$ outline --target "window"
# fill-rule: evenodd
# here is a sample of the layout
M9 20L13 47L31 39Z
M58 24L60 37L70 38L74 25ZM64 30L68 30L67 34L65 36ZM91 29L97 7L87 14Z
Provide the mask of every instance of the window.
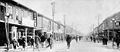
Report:
M0 5L0 20L5 20L4 16L5 8L5 7Z
M0 6L0 12L3 13L4 13L5 8L3 7L5 6Z

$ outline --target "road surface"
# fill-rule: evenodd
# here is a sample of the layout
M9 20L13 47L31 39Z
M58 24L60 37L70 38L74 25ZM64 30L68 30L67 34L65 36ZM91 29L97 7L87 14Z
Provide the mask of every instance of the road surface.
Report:
M33 48L29 48L24 51L20 51L18 50L14 51L10 51L8 52L120 52L120 49L114 49L110 47L112 46L107 45L109 46L104 46L100 43L96 43L85 41L76 42L75 40L72 40L70 49L67 49L66 42L58 42L54 44L53 49L47 48L40 48L39 51L37 50L39 49L34 49L34 51L33 50Z
M58 44L54 50L54 52L120 52L120 50L119 49L107 48L110 46L104 46L100 43L95 43L91 42L81 41L77 43L76 42L74 39L71 43L71 45L70 49L67 49L66 43Z

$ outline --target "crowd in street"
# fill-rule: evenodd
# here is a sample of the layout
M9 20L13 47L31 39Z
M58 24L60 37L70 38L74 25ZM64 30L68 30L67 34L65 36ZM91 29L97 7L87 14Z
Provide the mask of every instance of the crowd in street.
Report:
M52 34L47 34L45 31L44 34L38 35L36 33L35 38L35 39L32 37L28 38L27 42L27 46L31 46L29 47L37 49L39 50L40 46L42 48L48 48L52 49L53 45L54 40L55 41ZM14 49L16 49L21 46L22 46L21 50L25 50L26 46L26 38L27 37L24 36L20 37L20 38L16 40L17 39L13 39L11 43L12 44ZM69 49L70 48L70 44L73 39L77 41L76 42L80 41L82 37L80 36L72 36L68 34L66 34L64 41L66 41L68 48ZM40 34L40 33L39 32L39 34ZM61 40L61 42L62 42L62 41Z
M21 50L25 50L26 46L30 46L30 47L34 48L38 48L38 50L41 44L42 49L44 47L48 48L49 46L51 50L52 49L52 45L53 41L52 40L53 36L51 35L49 35L49 37L45 35L47 35L45 31L43 35L42 33L41 36L35 35L35 40L33 37L29 37L29 39L27 36L27 43L26 41L26 37L24 36L23 36L18 39L17 40L13 38L11 42L13 48L16 49L17 49L17 48L22 46ZM47 44L46 46L44 45ZM26 45L26 44L27 44L28 45Z
M73 39L77 40L76 41L76 42L80 41L82 37L80 36L73 36L73 37L70 35L66 35L66 40L68 48L69 49L70 48L70 44Z
M18 49L16 48L22 46L23 50L25 50L25 45L26 47L25 41L26 43L25 38L25 36L23 36L18 39L17 40L15 39L12 40L11 43L13 46L11 46L15 49ZM30 43L32 47L33 44L33 38L31 38L29 43Z
M98 43L102 42L102 44L106 46L107 44L108 46L108 41L113 43L111 44L113 48L114 46L118 47L116 48L119 49L120 39L120 35L117 35L115 36L110 40L108 37L109 36L90 36L89 38L92 42L97 43L98 41Z

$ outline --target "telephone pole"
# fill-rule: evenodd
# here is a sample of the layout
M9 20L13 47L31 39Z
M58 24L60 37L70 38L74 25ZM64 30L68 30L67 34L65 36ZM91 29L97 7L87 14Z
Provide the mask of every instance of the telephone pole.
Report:
M55 1L53 1L51 2L52 8L52 14L53 20L54 22L55 12ZM54 23L52 23L52 31L53 29L52 33L54 33Z
M10 41L9 38L9 26L8 19L10 15L8 14L6 14L5 17L5 28L6 32L7 44L7 50L9 50Z
M64 15L64 35L66 35L66 18L65 20L66 15Z
M100 15L97 16L98 20L98 37L99 35L99 25Z

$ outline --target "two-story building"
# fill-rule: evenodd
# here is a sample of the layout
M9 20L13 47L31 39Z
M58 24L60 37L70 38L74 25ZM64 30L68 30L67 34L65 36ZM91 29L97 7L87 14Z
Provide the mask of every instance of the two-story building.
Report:
M0 0L0 34L1 32L0 37L0 45L4 45L7 44L7 40L10 44L12 40L15 39L15 40L19 39L19 38L24 36L26 39L26 46L27 44L27 39L30 35L30 37L33 36L34 32L34 27L36 26L35 23L36 25L35 21L36 17L35 14L36 12L31 9L27 8L27 7L20 4L12 0Z

